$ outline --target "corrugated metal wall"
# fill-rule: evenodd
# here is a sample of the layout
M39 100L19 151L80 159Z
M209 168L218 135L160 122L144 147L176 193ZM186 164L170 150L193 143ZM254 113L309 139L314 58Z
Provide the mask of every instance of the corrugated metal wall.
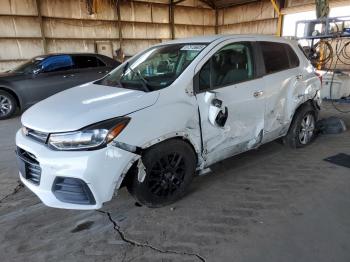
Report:
M112 51L120 48L116 1L110 0L95 0L95 14L89 15L85 0L41 0L39 8L36 0L0 0L0 71L5 71L30 58L44 53L41 30L46 42L48 53L69 52L95 52L96 43L103 42L112 45ZM171 29L169 23L169 9L168 0L144 1L121 1L120 7L121 23L121 29L123 37L122 49L126 56L130 56L151 45L171 39ZM174 11L174 32L176 38L188 37L196 35L215 34L215 11L198 0L187 0L175 6ZM39 16L38 7L41 14L41 19Z
M233 34L251 34L255 33L264 34L275 34L277 29L277 16L275 13L270 0L264 0L260 2L249 3L244 5L235 6L219 10L218 17L219 33L226 34L228 33Z
M115 0L93 0L95 14L89 15L86 0L0 0L0 72L7 70L32 57L44 53L43 41L49 53L68 52L95 52L101 44L109 46L108 50L111 54L120 47L117 9ZM221 9L217 10L217 22L216 19L216 11L210 8L199 0L185 0L174 7L174 32L175 38L190 37L200 35L215 34L216 24L217 23L217 32L221 34L249 34L253 33L266 34L275 34L277 29L277 16L269 0L265 0ZM143 49L157 43L171 39L172 31L169 23L171 14L168 4L170 0L146 0L130 1L122 0L120 6L122 41L122 50L126 56L130 56ZM314 8L314 0L287 0L283 12L285 13ZM331 0L331 5L344 4L350 0Z

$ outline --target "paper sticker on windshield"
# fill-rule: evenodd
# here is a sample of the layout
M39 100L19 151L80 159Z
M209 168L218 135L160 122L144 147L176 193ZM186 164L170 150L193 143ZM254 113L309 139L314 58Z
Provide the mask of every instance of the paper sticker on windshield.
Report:
M181 50L186 51L200 51L206 47L205 45L186 45L182 47Z

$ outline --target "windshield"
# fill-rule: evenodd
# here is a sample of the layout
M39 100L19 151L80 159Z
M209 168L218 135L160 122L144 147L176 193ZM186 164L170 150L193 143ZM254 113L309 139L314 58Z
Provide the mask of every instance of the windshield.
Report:
M40 64L44 57L36 57L28 61L23 64L19 65L19 66L12 70L12 72L19 73L28 74L35 73L36 70L40 70Z
M155 47L148 50L127 62L101 80L95 83L110 86L116 86L124 88L135 89L146 91L151 91L161 89L166 87L176 80L185 69L206 46L207 45L202 43L200 44L173 44Z

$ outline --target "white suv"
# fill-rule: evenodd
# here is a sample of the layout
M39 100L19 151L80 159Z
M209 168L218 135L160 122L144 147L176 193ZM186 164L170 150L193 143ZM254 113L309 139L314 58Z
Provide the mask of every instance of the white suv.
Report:
M47 205L52 207L74 209L100 209L104 202L111 200L115 191L124 185L139 202L150 207L159 207L175 201L184 195L194 175L200 173L213 163L254 148L281 137L291 147L302 147L313 141L320 100L319 91L322 84L314 69L295 42L268 36L225 35L176 40L154 46L134 56L102 79L61 92L35 105L22 115L22 127L16 134L17 153L21 181Z

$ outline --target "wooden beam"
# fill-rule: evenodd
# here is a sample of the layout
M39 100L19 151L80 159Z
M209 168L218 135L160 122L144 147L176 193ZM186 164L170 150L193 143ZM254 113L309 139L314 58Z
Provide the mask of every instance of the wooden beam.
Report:
M213 9L217 9L215 3L211 0L201 0L199 1L207 5L211 8Z
M173 5L176 5L180 3L186 1L184 0L177 0L179 1L175 1L174 0Z
M43 49L44 54L47 54L48 52L46 38L45 39L45 34L43 26L43 20L40 7L41 0L36 0L36 5L38 17L40 26L41 36L42 43Z

